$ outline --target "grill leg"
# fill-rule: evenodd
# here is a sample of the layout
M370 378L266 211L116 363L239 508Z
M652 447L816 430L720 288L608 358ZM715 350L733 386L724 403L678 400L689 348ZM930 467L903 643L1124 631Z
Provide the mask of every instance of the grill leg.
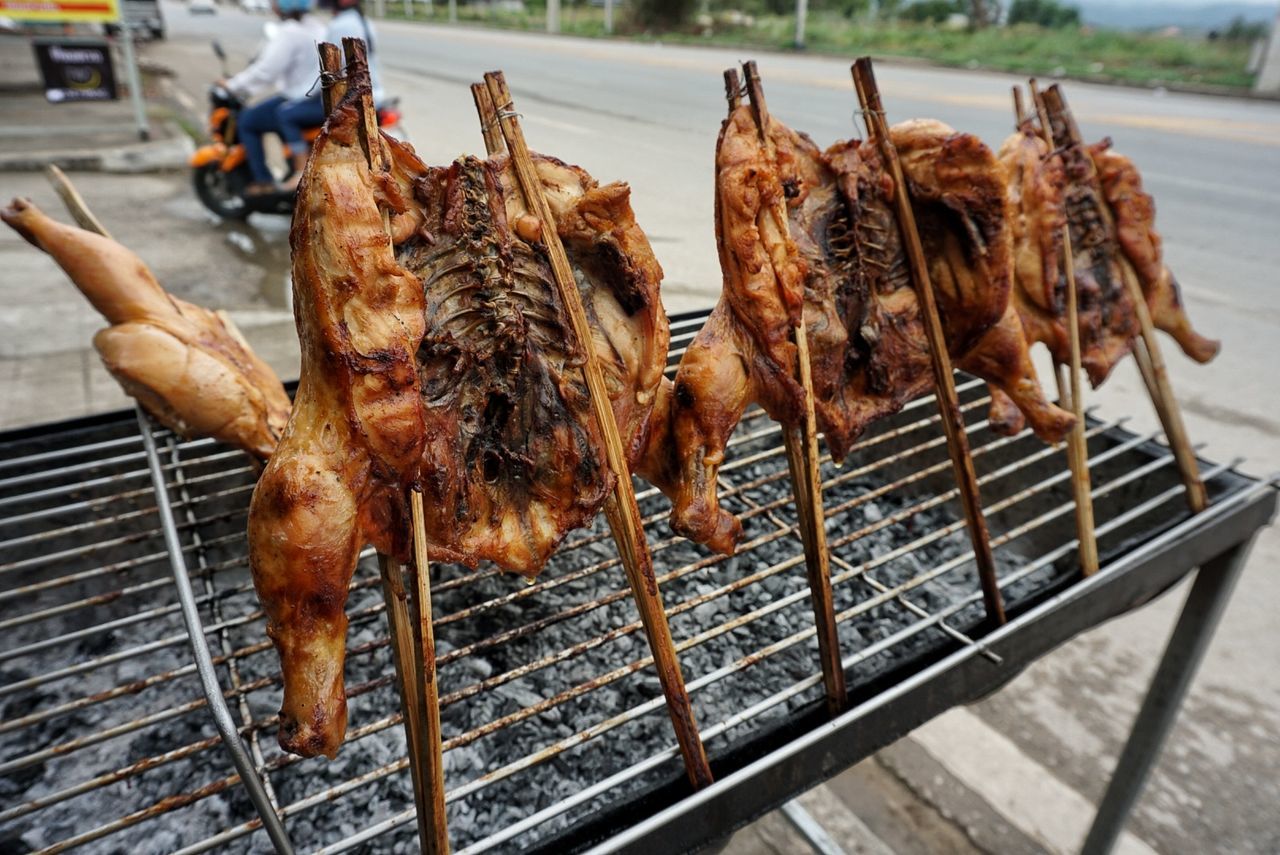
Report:
M1185 696L1246 561L1252 543L1252 539L1205 563L1197 574L1099 808L1082 850L1082 855L1106 855L1111 852L1175 721Z

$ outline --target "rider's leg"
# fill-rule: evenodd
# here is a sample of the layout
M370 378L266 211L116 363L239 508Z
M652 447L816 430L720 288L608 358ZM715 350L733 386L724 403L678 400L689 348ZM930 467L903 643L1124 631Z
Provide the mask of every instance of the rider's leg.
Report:
M286 101L277 108L276 117L281 137L289 149L293 161L294 175L285 183L285 187L296 187L306 163L307 153L307 145L303 138L304 129L321 125L326 118L321 97L317 95L308 98Z
M254 185L271 185L275 181L267 165L263 140L265 133L279 130L276 116L277 108L286 100L281 96L274 96L240 112L239 120L239 135L244 146Z

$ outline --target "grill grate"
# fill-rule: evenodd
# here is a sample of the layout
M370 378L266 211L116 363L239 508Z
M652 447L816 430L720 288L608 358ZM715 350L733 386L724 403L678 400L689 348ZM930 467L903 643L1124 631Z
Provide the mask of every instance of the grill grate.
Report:
M51 853L89 844L100 851L261 851L268 841L213 728L176 599L139 421L119 414L0 437L0 754L0 838ZM682 771L643 636L604 522L574 534L536 582L442 565L433 586L451 837L463 853L562 845L598 817L627 805L657 805L683 792ZM378 838L378 847L414 850L413 802L375 561L366 554L351 585L348 675L351 730L337 761L303 760L280 753L274 738L281 683L245 563L244 517L255 475L243 456L205 440L186 442L142 422L151 434L220 685L270 799L300 851L342 852ZM665 601L700 727L719 775L745 765L823 696L801 550L778 427L754 409L740 427L721 473L723 501L743 520L746 536L737 558L712 557L666 529L667 502L651 488L639 493ZM981 599L933 400L924 397L869 431L842 469L824 459L822 473L842 653L853 696L866 697L959 646L981 646ZM988 430L984 387L969 379L958 387L1010 613L1023 611L1077 578L1066 456L1026 435L1004 439ZM1108 421L1090 424L1089 445L1100 546L1105 563L1187 517L1171 452ZM1215 502L1251 483L1218 465L1203 472ZM673 364L702 321L699 314L673 320Z

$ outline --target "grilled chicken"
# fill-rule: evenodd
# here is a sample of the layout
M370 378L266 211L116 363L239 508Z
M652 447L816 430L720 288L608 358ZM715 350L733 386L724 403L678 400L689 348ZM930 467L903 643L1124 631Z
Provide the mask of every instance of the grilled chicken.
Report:
M586 346L599 355L624 443L633 457L639 455L667 351L668 327L658 294L661 270L631 212L626 185L598 186L585 171L535 154L535 164L574 271L594 334L590 343L576 341L547 262L540 221L525 210L508 160L465 157L446 168L427 168L406 145L381 138L392 165L390 174L372 174L358 138L355 88L318 137L301 183L291 236L298 328L303 344L302 378L290 425L255 492L249 519L250 561L285 677L280 745L299 755L336 754L345 733L345 599L360 549L367 543L392 556L406 558L410 544L405 507L408 488L423 491L428 555L474 566L483 559L523 575L535 575L568 531L592 521L613 484L581 371ZM380 209L389 211L390 241L385 234Z
M1057 125L1063 145L1054 153L1030 126L1019 130L1004 142L999 155L1009 175L1010 198L1014 213L1015 288L1013 298L1029 342L1044 342L1056 364L1068 364L1070 357L1066 323L1066 280L1062 262L1062 224L1070 224L1076 283L1082 366L1096 389L1116 365L1130 350L1140 327L1127 279L1132 277L1140 284L1156 328L1171 334L1188 356L1201 364L1215 357L1219 344L1193 331L1180 298L1178 284L1162 260L1160 236L1154 230L1154 200L1142 190L1140 175L1129 159L1112 151L1108 139L1086 149L1072 144L1063 124ZM1019 418L1014 404L998 388L992 387L993 408L1003 411L1012 424Z
M1193 330L1182 303L1178 283L1163 261L1161 236L1154 229L1155 205L1153 198L1143 190L1140 174L1130 159L1112 150L1110 138L1089 147L1088 153L1096 170L1103 194L1113 219L1116 238L1128 264L1136 274L1150 309L1153 325L1172 336L1186 355L1198 363L1206 363L1216 356L1221 343L1203 336Z
M239 447L263 461L271 455L288 417L290 401L278 377L251 349L231 324L219 314L175 298L162 289L142 260L118 242L88 231L51 220L27 199L15 199L0 217L32 244L51 255L110 325L96 334L93 343L106 367L122 387L162 423L186 438L208 436Z
M484 559L524 575L535 576L567 533L593 520L614 484L581 369L586 356L562 303L543 247L539 221L525 209L513 169L504 155L487 161L465 156L446 168L430 168L415 186L426 217L421 230L396 248L402 263L422 280L427 302L427 331L418 355L430 436L422 476L431 554L472 565ZM576 279L594 337L588 342L601 364L624 446L633 460L642 446L655 391L665 365L669 331L658 292L662 272L632 212L626 184L598 185L584 170L535 154L535 166Z
M254 584L268 616L268 633L280 654L285 686L279 741L285 750L304 755L335 755L345 734L347 714L343 681L347 621L344 609L349 583L362 547L371 543L382 553L404 559L410 551L407 491L417 477L425 441L425 415L415 356L423 335L423 294L419 280L397 262L383 226L379 205L403 215L411 204L396 182L371 173L357 137L357 108L350 99L337 108L316 143L299 188L290 238L293 260L294 303L302 358L300 381L288 427L254 491L248 522L249 555ZM397 163L413 155L394 143L386 143Z
M823 154L807 137L771 120L770 134L777 152L775 169L760 142L749 106L734 110L723 127L717 149L717 234L724 280L722 299L682 359L674 385L663 389L651 444L639 471L673 498L672 526L678 532L721 552L731 552L742 532L736 518L718 507L715 479L729 436L749 402L759 402L776 421L799 424L805 396L796 379L796 350L790 328L802 316L807 330L818 426L836 460L842 460L861 431L874 420L894 412L933 385L927 341L891 204L893 188L874 145L839 142ZM1070 415L1047 403L1036 379L1016 312L1009 306L1011 251L1003 172L992 154L976 139L935 122L917 121L895 126L892 133L906 173L950 348L960 366L996 383L1018 401L1041 437L1057 441L1074 422ZM773 205L785 199L788 223L775 222Z

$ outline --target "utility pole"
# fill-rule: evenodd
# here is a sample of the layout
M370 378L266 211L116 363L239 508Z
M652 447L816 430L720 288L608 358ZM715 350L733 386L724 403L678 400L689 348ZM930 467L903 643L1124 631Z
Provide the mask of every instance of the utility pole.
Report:
M604 0L604 29L606 34L612 34L613 30L613 0Z
M1273 23L1256 77L1253 86L1253 92L1263 94L1275 94L1280 93L1280 13L1277 13L1276 19Z
M794 42L794 47L798 50L805 49L808 0L796 0L796 28Z

